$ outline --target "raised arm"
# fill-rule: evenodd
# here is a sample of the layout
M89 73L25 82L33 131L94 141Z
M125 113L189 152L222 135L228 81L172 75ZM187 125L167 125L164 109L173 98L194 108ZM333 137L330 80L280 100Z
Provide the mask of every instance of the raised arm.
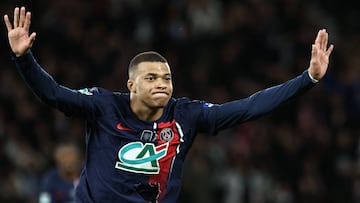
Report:
M8 36L10 47L15 56L13 59L20 75L31 90L41 101L61 111L70 116L81 116L90 119L99 114L95 97L90 95L98 94L97 89L91 89L95 92L86 92L75 90L62 86L55 81L52 76L47 73L37 62L33 56L30 50L34 42L37 33L29 33L31 18L31 13L22 6L20 10L17 6L14 11L14 17L13 24L11 24L8 15L4 15L4 19L8 32Z
M251 120L253 120L272 111L288 101L296 98L303 93L314 86L317 81L323 78L327 70L329 62L329 57L334 48L333 44L328 47L328 34L324 28L318 32L314 43L312 46L312 50L309 68L300 75L288 81L273 87L268 88L257 92L249 97L243 99L237 100L220 105L212 105L204 109L203 120L200 119L200 126L204 129L214 134L220 130Z
M20 10L17 6L14 10L14 16L13 23L12 25L10 21L8 15L4 15L4 20L7 28L8 34L8 38L10 46L14 54L18 57L23 55L29 51L33 44L35 40L36 34L35 32L29 34L31 19L31 14L30 12L25 10L25 7L21 7L21 9Z

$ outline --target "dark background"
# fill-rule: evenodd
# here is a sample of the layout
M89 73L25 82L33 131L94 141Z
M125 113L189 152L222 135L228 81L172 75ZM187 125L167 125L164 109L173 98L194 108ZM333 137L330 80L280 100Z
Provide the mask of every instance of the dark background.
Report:
M14 7L25 5L32 13L31 30L38 33L32 50L39 63L61 84L76 89L86 87L99 86L116 91L126 91L127 67L129 60L137 53L149 50L158 51L168 59L174 75L174 97L184 96L216 103L220 103L248 96L258 90L281 83L302 73L308 67L311 46L319 29L326 28L330 35L330 42L335 44L327 75L316 87L295 101L289 103L267 116L223 132L217 137L199 135L187 158L182 191L179 203L210 203L214 202L235 203L247 202L256 203L341 203L360 202L360 147L359 143L360 83L360 37L359 8L354 1L348 2L317 0L254 0L250 1L228 0L67 0L18 1L0 0L0 15L8 14L12 17ZM80 120L67 118L62 114L40 103L20 78L11 59L5 26L1 19L0 35L0 202L36 202L41 178L45 171L54 164L52 160L52 150L58 141L69 139L75 142L84 150L84 123Z

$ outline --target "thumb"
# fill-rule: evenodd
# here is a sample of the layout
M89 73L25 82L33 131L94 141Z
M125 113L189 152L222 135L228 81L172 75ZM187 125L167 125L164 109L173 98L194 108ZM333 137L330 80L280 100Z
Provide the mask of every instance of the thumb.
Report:
M35 40L37 34L35 33L37 32L33 32L29 37L29 44L31 48Z

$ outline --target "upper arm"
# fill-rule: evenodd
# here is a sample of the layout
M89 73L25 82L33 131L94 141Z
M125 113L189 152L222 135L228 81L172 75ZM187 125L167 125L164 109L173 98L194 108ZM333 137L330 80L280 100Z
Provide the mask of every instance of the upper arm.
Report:
M90 119L99 115L101 111L99 103L100 103L99 98L102 96L98 94L98 89L96 88L76 90L71 89L62 86L58 86L54 92L54 94L45 98L41 98L41 100L53 107L63 112L65 115L75 117L82 117Z
M243 100L238 100L222 104L213 104L205 103L203 104L201 114L198 121L198 125L201 132L207 132L214 135L218 132L223 129L232 127L238 124L245 122L251 118L248 113L247 108L248 103L248 99L241 99Z
M18 71L20 75L24 80L27 85L36 96L43 102L63 112L69 116L79 116L89 118L96 116L99 112L99 97L101 96L97 88L89 89L85 89L81 91L71 89L58 84L37 62L33 56L31 52L23 56L15 59L16 66ZM90 91L83 91L88 90Z
M200 122L206 129L210 129L211 134L223 129L235 126L244 122L258 118L272 111L290 100L295 98L314 86L309 77L306 71L303 74L282 84L259 91L246 98L233 101L219 105L204 105Z

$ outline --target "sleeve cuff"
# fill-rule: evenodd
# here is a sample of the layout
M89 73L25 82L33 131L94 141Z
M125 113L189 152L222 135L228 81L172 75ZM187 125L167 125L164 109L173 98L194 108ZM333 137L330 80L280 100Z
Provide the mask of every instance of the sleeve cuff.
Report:
M14 61L21 61L25 60L30 57L32 56L32 52L30 50L28 51L22 55L18 57L12 52L11 53L11 59Z
M308 72L307 70L308 74L309 77L313 83L317 83L320 81L312 77L310 73L309 74L309 70Z

